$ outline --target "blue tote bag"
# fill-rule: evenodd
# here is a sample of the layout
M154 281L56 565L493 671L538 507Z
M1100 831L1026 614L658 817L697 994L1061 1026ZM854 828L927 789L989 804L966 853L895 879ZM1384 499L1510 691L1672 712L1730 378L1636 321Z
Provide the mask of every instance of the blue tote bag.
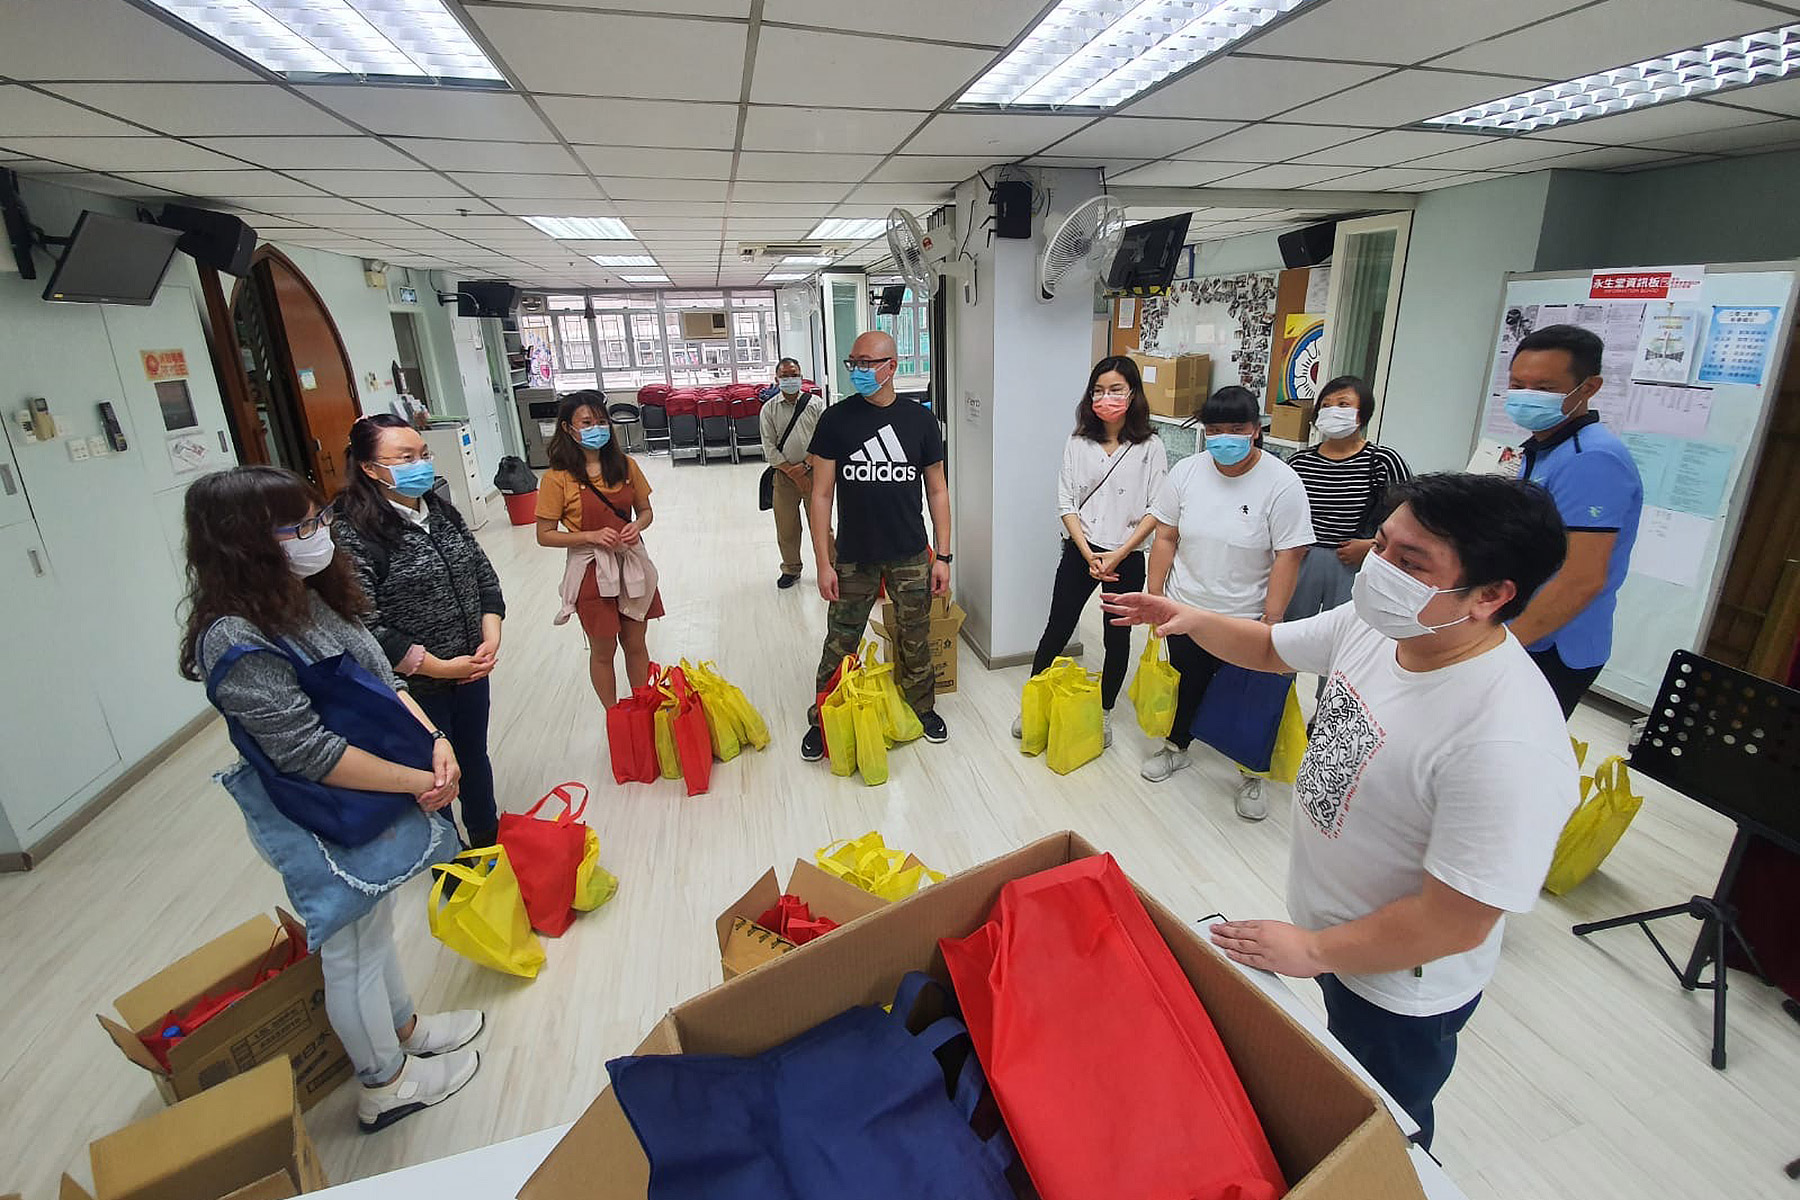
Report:
M1227 663L1221 665L1207 687L1189 730L1193 737L1227 756L1240 766L1257 773L1269 771L1289 692L1293 685L1293 676L1253 671Z
M309 663L282 640L277 651L244 644L230 646L212 667L207 683L207 695L217 708L216 689L232 666L249 653L281 653L290 663L324 727L365 752L415 769L430 770L433 762L433 738L390 687L346 653ZM269 800L287 819L326 840L344 847L358 847L379 836L409 809L416 809L416 798L405 793L384 793L337 787L280 771L238 721L226 717L231 743L261 778Z
M1017 1157L1003 1129L984 1140L971 1123L987 1088L960 1019L940 1018L915 1035L908 1028L908 1017L926 986L949 992L927 976L915 972L902 982L891 1014L871 1006L851 1009L782 1045L754 1057L663 1055L621 1058L607 1064L616 1095L650 1162L650 1200L1014 1200L1005 1172ZM961 1052L959 1069L948 1073L939 1056L951 1061Z

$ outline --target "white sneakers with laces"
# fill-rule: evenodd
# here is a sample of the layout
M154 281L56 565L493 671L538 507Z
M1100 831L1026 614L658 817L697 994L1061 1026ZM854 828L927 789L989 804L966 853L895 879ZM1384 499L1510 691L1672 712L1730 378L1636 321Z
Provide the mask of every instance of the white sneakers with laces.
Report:
M1159 783L1167 780L1176 772L1189 766L1191 761L1187 751L1176 746L1172 743L1167 743L1145 760L1140 772L1141 776L1148 781Z
M1260 821L1268 817L1268 806L1262 790L1263 780L1255 776L1243 776L1235 797L1235 809L1238 816L1247 821Z

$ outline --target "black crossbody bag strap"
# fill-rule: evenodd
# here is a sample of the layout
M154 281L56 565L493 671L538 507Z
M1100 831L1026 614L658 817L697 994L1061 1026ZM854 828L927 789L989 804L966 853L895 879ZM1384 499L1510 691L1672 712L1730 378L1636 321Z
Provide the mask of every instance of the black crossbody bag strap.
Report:
M1119 453L1111 465L1098 482L1091 487L1078 503L1077 508L1078 512L1104 484L1129 454L1130 446L1126 446Z

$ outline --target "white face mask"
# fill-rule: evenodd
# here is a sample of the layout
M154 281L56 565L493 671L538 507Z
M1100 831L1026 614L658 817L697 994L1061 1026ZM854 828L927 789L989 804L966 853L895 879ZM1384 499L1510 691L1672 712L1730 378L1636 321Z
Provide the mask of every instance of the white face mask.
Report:
M1416 579L1372 550L1365 559L1352 585L1352 600L1358 617L1378 632L1392 639L1401 640L1427 635L1471 619L1472 614L1466 614L1455 621L1436 626L1426 626L1419 621L1419 615L1437 594L1465 591L1469 588L1440 589Z
M290 567L296 576L303 579L319 573L328 567L333 560L336 548L328 527L322 526L305 539L296 538L281 542L281 546L289 561Z
M1322 408L1317 412L1314 423L1323 435L1330 439L1346 437L1355 432L1360 425L1358 408L1334 406Z

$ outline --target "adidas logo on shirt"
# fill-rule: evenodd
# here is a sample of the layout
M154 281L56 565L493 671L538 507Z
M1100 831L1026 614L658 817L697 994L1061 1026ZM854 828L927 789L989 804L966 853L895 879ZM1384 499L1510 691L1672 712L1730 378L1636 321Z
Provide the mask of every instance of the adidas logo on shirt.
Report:
M897 482L908 483L918 480L919 469L905 460L905 454L891 426L884 426L843 464L842 473L845 480L865 482Z

